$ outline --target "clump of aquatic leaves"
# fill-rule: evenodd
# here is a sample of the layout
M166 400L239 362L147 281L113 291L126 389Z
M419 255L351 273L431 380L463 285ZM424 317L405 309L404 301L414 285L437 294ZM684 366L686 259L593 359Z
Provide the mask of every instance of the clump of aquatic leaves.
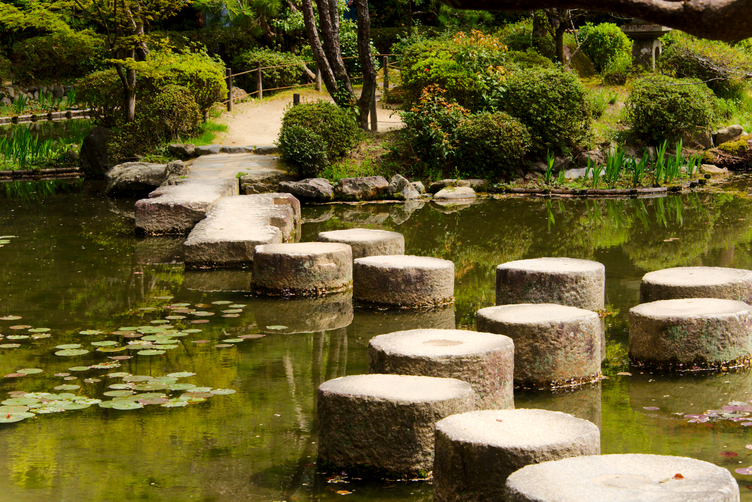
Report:
M732 423L736 422L745 427L752 426L752 403L741 401L732 401L729 404L718 409L708 410L701 414L685 414L684 417L691 423L702 423L727 421Z
M6 235L4 236L0 236L0 248L5 246L6 245L11 243L11 239L15 238L17 236L10 235ZM7 316L5 317L0 317L0 320L11 320L20 319L20 317L16 316ZM13 318L14 319L9 319L9 318Z

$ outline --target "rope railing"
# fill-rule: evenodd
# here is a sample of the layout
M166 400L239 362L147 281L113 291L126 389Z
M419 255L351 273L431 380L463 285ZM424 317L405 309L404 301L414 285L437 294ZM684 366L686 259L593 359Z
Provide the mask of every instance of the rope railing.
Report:
M295 88L315 86L317 91L321 91L321 73L314 61L305 61L301 63L297 63L262 67L260 61L257 61L257 68L236 73L232 73L231 68L226 67L226 78L229 92L228 99L220 102L222 104L226 104L228 111L232 111L233 105L233 99L232 95L233 85L233 79L238 76L256 73L256 90L248 93L249 96L256 96L262 100L264 91L270 92ZM307 67L312 64L315 66L315 81L304 84L297 84L290 86L267 88L263 88L263 70L270 70L303 65ZM393 54L376 54L372 57L382 57L382 67L384 72L383 83L384 90L388 92L389 84L389 68L395 69L399 69L399 66L389 62L389 56L393 56ZM353 59L357 58L357 56L342 57L343 60ZM363 75L353 77L352 80L362 79Z

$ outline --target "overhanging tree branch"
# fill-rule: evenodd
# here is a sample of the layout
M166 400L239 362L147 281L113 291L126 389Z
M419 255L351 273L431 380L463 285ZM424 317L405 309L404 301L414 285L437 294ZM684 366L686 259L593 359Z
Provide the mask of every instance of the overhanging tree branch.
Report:
M719 40L734 41L752 37L752 0L572 0L441 0L454 8L494 11L527 10L553 8L575 8L614 13L637 18L684 31L699 37Z

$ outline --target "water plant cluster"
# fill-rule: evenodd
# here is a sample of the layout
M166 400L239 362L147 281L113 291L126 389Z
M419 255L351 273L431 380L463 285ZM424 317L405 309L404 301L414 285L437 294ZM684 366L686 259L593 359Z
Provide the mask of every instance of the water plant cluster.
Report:
M84 409L94 405L117 410L134 410L153 405L169 408L180 407L203 402L214 396L235 394L236 390L216 388L178 381L197 375L188 371L173 372L166 375L136 375L126 371L119 371L92 375L92 371L116 369L135 357L167 356L168 352L185 346L187 339L200 333L201 329L187 326L207 323L216 312L204 310L212 305L204 304L173 303L162 307L140 307L133 313L142 314L160 310L169 314L146 325L120 327L115 330L86 329L76 333L77 343L61 343L47 348L59 358L69 358L77 363L53 375L62 382L47 391L28 392L20 389L8 392L8 398L0 402L0 423L13 423L39 415ZM26 345L54 338L50 328L19 324L6 327L11 334L0 334L0 350L22 349ZM216 349L229 349L247 340L262 338L262 334L252 333L216 340L194 339L189 343L202 346L207 344ZM3 376L2 380L26 382L36 374L48 381L49 377L43 368L21 368ZM222 317L238 317L246 305L216 300L213 305L220 309ZM0 321L13 322L21 320L22 316L6 315ZM0 243L8 243L13 236L2 236ZM92 361L92 357L105 355L106 360ZM284 328L271 325L270 330ZM158 296L157 300L173 299Z
M56 166L62 163L61 158L69 151L75 151L88 133L92 125L89 120L66 121L63 131L56 130L58 124L37 124L34 130L28 125L11 125L4 134L0 134L0 170L16 170L37 169L47 166Z

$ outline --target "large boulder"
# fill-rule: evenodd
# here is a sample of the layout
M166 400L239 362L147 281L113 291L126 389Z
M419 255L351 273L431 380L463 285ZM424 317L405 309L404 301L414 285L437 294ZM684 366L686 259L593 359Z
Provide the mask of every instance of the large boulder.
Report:
M721 168L726 168L730 170L745 170L752 166L752 135L745 135L736 140L723 143L713 149L706 151L703 160L704 163L712 164Z
M188 172L188 168L182 160L177 160L169 162L166 166L163 185L175 185L184 182L187 178Z
M402 200L419 199L421 196L417 189L404 177L396 173L390 180L387 190L390 196Z
M293 181L292 177L285 171L280 169L270 167L266 168L255 169L240 176L240 192L247 195L277 192L281 181Z
M334 189L334 191L337 197L344 200L372 200L380 198L386 193L389 183L386 179L381 176L371 176L369 177L347 178L340 179Z
M82 143L80 154L81 169L87 177L96 178L103 178L110 167L107 152L107 144L112 134L110 130L100 126L95 126L84 139Z
M327 202L332 200L334 196L333 188L331 184L327 179L321 178L311 178L298 181L283 181L279 183L279 192L284 193L290 193L302 201L323 202Z
M192 158L197 156L195 150L196 148L194 144L173 143L168 145L168 152L182 159L187 159Z
M151 192L160 186L165 179L166 169L165 164L160 164L137 162L129 162L115 166L106 173L105 177L107 181L105 192L108 195L114 197L145 197Z
M740 125L736 124L720 129L716 132L713 135L714 144L717 145L731 141L735 141L739 139L744 133L744 128Z

